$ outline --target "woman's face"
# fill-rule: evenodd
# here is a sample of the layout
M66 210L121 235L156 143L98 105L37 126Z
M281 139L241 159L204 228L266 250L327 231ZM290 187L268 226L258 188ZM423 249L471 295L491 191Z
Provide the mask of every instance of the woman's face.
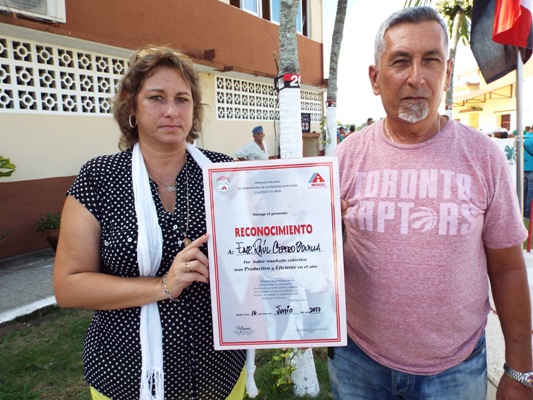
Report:
M135 112L140 142L150 142L154 145L162 145L184 144L192 126L193 120L193 99L190 86L176 69L170 67L162 66L153 70L151 75L147 77L140 89L136 99L136 108Z

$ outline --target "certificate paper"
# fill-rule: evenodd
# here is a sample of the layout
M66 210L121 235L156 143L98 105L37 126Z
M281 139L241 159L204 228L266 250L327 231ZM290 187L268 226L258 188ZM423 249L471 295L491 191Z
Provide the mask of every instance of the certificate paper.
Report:
M215 350L227 349L346 346L346 328L340 200L337 157L314 157L301 159L219 163L204 165L204 185L206 189L206 211L207 217L210 281L211 286Z

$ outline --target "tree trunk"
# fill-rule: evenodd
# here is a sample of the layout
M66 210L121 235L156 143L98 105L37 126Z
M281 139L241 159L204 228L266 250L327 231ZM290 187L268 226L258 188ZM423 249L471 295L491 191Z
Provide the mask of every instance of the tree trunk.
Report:
M453 102L454 84L453 79L454 75L455 61L456 53L459 40L459 30L463 14L462 10L458 10L458 11L454 18L453 22L451 35L450 42L449 57L454 59L451 72L452 76L450 83L450 87L446 93L445 106L446 115L451 119L453 118Z
M300 82L298 54L297 29L296 24L297 20L298 0L280 0L280 24L279 35L280 59L278 76L280 80L278 86L280 88L279 97L280 119L280 156L282 159L287 158L299 158L303 156L303 145L301 121Z
M336 18L332 38L329 69L328 85L327 90L326 140L325 155L332 155L337 143L336 124L337 82L337 74L339 58L343 36L344 24L347 8L347 0L338 0Z
M296 21L297 23L298 0L280 0L280 35L279 39L280 53L279 77L284 81L279 94L280 120L280 158L303 158L303 144L301 122L300 82L298 54L297 32ZM294 392L299 396L309 395L315 397L319 392L319 386L313 356L312 349L307 349L304 356L295 357L294 364L296 371L291 375L294 383Z
M245 385L246 392L249 398L253 398L257 397L258 393L258 389L255 382L254 374L256 369L255 362L255 349L248 349L246 359L246 387Z

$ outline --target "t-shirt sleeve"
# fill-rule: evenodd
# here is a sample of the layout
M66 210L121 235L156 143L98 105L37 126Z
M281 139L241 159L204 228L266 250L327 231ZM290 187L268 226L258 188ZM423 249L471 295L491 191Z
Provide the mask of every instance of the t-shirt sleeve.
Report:
M97 163L96 159L93 159L82 166L82 167L72 186L68 189L67 194L72 196L93 214L98 221L101 222L101 197L99 191L99 181L96 167Z
M237 150L234 154L236 158L245 158L252 157L256 154L256 149L260 149L259 148L254 142L249 142Z
M489 167L492 190L492 194L485 212L485 221L483 231L483 239L486 246L490 248L497 249L512 247L520 244L526 239L528 234L523 222L519 207L517 194L512 182L511 172L504 154L499 150L494 152L491 158L495 163Z
M246 145L240 148L236 151L235 150L234 156L237 158L246 158L248 155L247 147Z

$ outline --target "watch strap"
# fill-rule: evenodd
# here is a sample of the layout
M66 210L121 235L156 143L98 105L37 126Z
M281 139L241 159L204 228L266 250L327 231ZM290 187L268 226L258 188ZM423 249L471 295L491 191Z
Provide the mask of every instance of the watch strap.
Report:
M503 366L505 374L529 388L533 388L533 372L520 372L515 370L510 367L505 363L504 362L504 366Z

